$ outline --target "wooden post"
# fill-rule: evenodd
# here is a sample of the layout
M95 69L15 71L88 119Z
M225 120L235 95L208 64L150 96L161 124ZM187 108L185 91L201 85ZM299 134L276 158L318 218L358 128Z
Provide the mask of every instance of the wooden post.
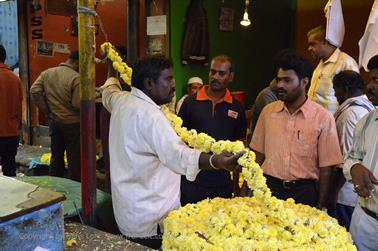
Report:
M79 39L80 79L81 114L81 164L82 172L81 176L83 217L86 224L94 226L95 222L96 192L96 159L95 118L95 63L94 59L95 47L95 31L94 0L78 0Z
M139 39L139 31L138 33L139 25L138 27L139 19L138 21L139 15L139 1L141 0L128 0L127 17L127 28L128 26L127 33L127 62L132 64L136 61L138 57Z

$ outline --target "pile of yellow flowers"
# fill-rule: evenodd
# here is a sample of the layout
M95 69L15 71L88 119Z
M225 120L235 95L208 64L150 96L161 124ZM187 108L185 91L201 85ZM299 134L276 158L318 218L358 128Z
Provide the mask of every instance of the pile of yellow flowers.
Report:
M330 217L324 212L306 205L297 204L291 199L284 201L272 197L272 201L280 205L277 209L267 208L265 204L255 198L237 197L232 199L224 199L218 198L202 201L196 204L189 204L175 211L171 212L164 222L163 250L210 250L214 251L229 250L312 250L356 250L351 241L350 236L343 228L338 225L336 220Z
M238 164L243 167L242 174L249 187L253 190L254 197L223 199L218 198L202 201L196 204L189 204L177 210L170 212L168 216L164 221L163 250L202 250L206 251L237 250L310 250L357 250L352 242L350 234L333 219L324 212L302 204L295 204L294 199L280 200L271 195L261 168L255 161L255 153L245 147L242 141L218 141L204 133L198 133L194 130L188 130L182 126L183 121L179 117L165 109L165 115L180 138L191 147L195 148L207 153L212 152L218 154L223 152L238 153L245 150L245 154L238 159ZM125 76L126 80L131 80L131 68L126 68L117 54L110 56L113 51L111 44L105 42L100 49L108 52L108 56L113 62L114 69Z
M120 74L120 78L127 84L131 87L131 84L132 68L128 66L125 62L122 61L122 59L117 52L113 47L111 43L107 42L106 42L101 45L100 49L102 54L106 54L108 58L112 61L113 68Z
M50 153L47 153L43 154L40 158L40 162L47 165L50 165L51 159L52 154ZM66 167L68 163L67 159L66 150L64 153L64 161Z
M211 137L203 133L198 133L194 130L188 130L182 126L182 120L174 114L164 111L167 118L180 138L190 146L199 149L204 152L212 152L218 154L225 152L239 153L243 150L247 152L237 161L243 167L242 173L248 185L253 191L254 197L250 198L216 199L202 201L196 204L189 204L176 211L172 211L164 221L163 250L278 250L356 250L349 233L342 227L338 225L337 220L331 217L326 213L306 205L296 204L292 198L285 201L275 198L266 184L266 180L260 167L255 161L255 154L244 146L242 142L216 141Z

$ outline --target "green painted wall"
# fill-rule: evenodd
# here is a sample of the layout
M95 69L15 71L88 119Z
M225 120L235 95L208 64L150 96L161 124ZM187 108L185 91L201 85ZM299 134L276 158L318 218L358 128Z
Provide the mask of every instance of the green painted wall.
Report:
M208 19L210 39L210 58L219 54L226 54L232 57L235 62L235 78L234 82L230 87L231 90L241 90L246 91L247 95L246 105L250 105L253 102L258 92L266 86L274 76L272 65L272 60L276 52L283 48L294 47L293 38L296 0L256 0L250 1L249 11L250 19L252 23L250 27L242 27L239 23L242 17L244 6L244 0L203 0L204 6L206 10ZM192 76L200 76L207 84L209 68L204 66L185 66L181 64L181 50L185 27L184 20L190 0L170 0L170 51L172 59L174 63L174 73L176 81L177 96L181 97L185 91L185 87L187 79ZM234 9L234 32L221 32L218 28L219 8L222 6L230 7Z

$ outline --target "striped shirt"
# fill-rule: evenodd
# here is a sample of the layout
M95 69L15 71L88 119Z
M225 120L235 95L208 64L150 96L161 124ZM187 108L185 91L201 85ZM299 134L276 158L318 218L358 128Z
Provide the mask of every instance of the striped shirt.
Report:
M356 126L354 133L354 140L352 148L347 157L345 162L343 166L343 171L346 178L349 182L352 178L350 172L351 167L356 164L359 163L366 167L369 171L370 170L375 177L378 178L378 113L378 109L374 110L376 111L371 112L360 120ZM372 194L371 198L365 198L359 197L359 204L363 207L365 207L374 212L378 215L378 186L375 184L375 189Z
M335 94L332 81L334 76L341 71L346 70L351 70L359 72L358 66L355 60L351 57L337 48L331 56L325 61L321 60L316 68L313 73L309 90L308 95L312 100L321 105L325 108L332 113L335 113L338 107L338 102L335 96Z

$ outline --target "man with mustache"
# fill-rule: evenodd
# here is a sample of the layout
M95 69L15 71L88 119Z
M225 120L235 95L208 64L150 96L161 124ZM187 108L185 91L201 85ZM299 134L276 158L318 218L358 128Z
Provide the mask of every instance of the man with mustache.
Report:
M351 70L359 72L358 65L354 59L326 40L326 31L323 26L319 26L307 32L308 42L308 49L314 59L320 60L318 65L314 71L311 81L311 84L308 93L308 97L322 106L332 113L335 113L339 105L334 92L332 81L333 77L339 72L343 70Z
M178 114L183 120L183 125L189 129L194 129L198 132L203 132L211 136L217 140L243 140L246 135L246 126L245 109L237 100L232 97L228 88L234 77L234 66L231 58L225 55L220 55L212 58L209 74L209 85L203 87L195 94L190 96L185 99ZM234 185L231 179L230 173L224 170L208 170L200 173L195 181L190 181L183 176L181 182L181 203L184 205L188 203L195 203L204 199L217 197L228 198L232 197L232 192L238 193L238 174L234 173Z
M353 145L349 153L343 166L343 170L346 180L353 183L355 192L359 196L357 204L353 212L349 230L353 240L358 250L368 250L370 251L377 250L378 244L378 188L378 121L378 108L363 117L358 123L354 131ZM370 79L372 103L376 106L378 105L378 54L369 60L367 67L370 73Z
M303 57L293 50L284 50L277 55L275 61L278 101L268 104L263 110L259 118L249 147L256 153L256 161L262 166L267 183L273 195L280 199L293 198L296 202L320 208L327 207L330 181L333 167L342 163L342 159L334 119L329 112L306 96L306 87L310 80L312 72L311 66Z
M113 207L116 221L122 234L134 242L140 243L154 249L159 249L162 241L162 222L169 212L180 207L180 183L181 175L185 175L190 180L195 180L203 170L213 169L229 171L235 171L237 167L237 160L241 155L230 155L226 154L214 155L204 153L199 150L190 148L180 139L166 118L160 106L171 101L175 92L175 82L173 77L172 62L168 59L160 55L156 55L138 60L133 67L131 92L124 92L110 61L108 63L108 78L102 89L102 100L104 106L111 114L109 137L110 169Z

